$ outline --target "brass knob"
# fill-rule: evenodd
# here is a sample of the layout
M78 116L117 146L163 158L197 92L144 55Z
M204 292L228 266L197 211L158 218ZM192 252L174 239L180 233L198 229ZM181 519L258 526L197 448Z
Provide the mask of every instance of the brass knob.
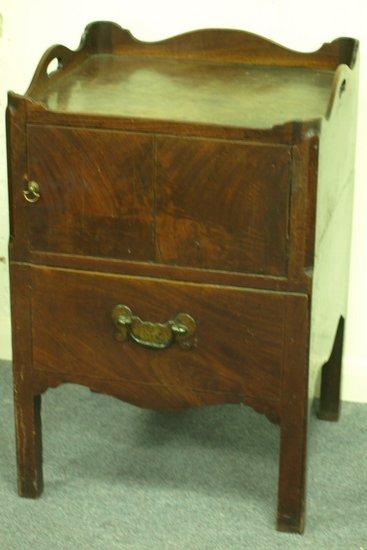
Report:
M26 200L30 203L34 203L38 201L40 197L40 189L39 184L35 181L29 181L27 184L27 188L23 190L23 195Z

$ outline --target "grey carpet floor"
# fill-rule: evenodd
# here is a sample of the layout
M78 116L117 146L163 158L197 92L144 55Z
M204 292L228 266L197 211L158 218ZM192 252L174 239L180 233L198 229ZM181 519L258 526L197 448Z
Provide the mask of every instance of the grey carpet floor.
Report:
M35 501L17 497L16 485L11 379L9 362L0 364L1 443L0 448L0 550L36 548L40 550L67 549L273 549L281 548L346 549L367 550L367 437L367 405L344 403L340 423L328 423L312 419L309 452L308 499L306 529L304 536L277 533L274 528L277 482L278 428L247 407L227 405L170 413L142 410L109 397L93 393L79 386L67 385L46 392L43 398L43 430L45 490L41 498Z

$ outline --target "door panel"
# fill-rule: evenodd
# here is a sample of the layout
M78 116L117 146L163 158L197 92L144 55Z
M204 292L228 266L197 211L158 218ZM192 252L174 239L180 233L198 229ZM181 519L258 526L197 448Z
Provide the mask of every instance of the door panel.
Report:
M152 137L104 130L80 129L30 125L28 129L28 162L29 178L39 183L41 199L35 204L28 206L30 233L30 246L32 250L138 260L152 260L154 256L153 213L153 152Z
M289 151L286 147L264 146L249 144L229 143L224 141L170 138L158 138L157 153L157 212L156 231L157 261L176 265L284 276L287 268L287 245L289 194L288 176L289 166Z

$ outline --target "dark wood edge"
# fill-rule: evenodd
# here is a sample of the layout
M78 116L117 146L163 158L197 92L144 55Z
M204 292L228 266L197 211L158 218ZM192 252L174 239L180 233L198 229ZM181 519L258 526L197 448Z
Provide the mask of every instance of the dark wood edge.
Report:
M80 127L94 129L104 129L138 133L153 133L157 135L163 135L182 136L196 138L208 138L269 144L283 146L299 142L303 137L305 133L318 133L321 125L321 119L317 119L306 122L290 122L266 128L246 128L238 126L228 126L205 123L183 123L178 121L132 117L124 117L79 113L66 113L58 111L50 111L41 103L25 96L27 111L27 121L31 124L44 124L71 127Z
M170 284L189 286L193 286L196 287L205 284L205 286L217 288L225 288L229 290L262 293L268 294L271 293L281 293L286 296L295 297L308 298L307 294L301 291L284 291L269 289L254 288L231 285L226 285L209 283L205 283L189 281L182 281L175 279L173 280L160 275L159 282ZM69 266L67 267L57 267L51 266L52 269L56 271L68 271L72 273L83 273L91 274L91 273L104 275L108 278L115 278L117 277L121 279L125 278L131 281L131 276L128 274L118 274L107 271L105 272L97 269L95 271L79 269L74 269ZM29 264L22 262L16 262L12 261L11 264L31 267L38 270L48 270L50 266L43 265ZM147 276L137 275L137 278L148 281L154 281L156 278Z
M310 277L305 276L299 279L291 279L224 271L207 270L141 262L136 262L104 258L32 251L30 255L29 265L41 266L105 273L124 276L134 276L152 279L156 278L180 282L199 284L223 285L233 287L242 288L242 287L262 290L291 292L307 294L311 294L312 281ZM22 265L26 263L20 255L19 259L12 253L11 261Z
M151 42L139 40L128 30L113 22L107 21L96 21L87 25L83 34L78 50L85 49L93 53L117 53L176 58L186 58L198 60L207 59L224 62L253 62L257 64L276 64L290 66L311 66L323 69L334 69L341 64L345 64L353 68L359 45L358 40L348 37L340 37L329 43L325 43L317 50L310 52L302 52L294 50L259 35L239 29L211 28L193 30L158 41Z
M22 265L10 263L9 269L10 279L11 312L12 328L12 344L14 387L15 397L20 393L25 384L31 380L33 375L32 370L32 344L31 321L31 302L30 298L31 276L31 267L26 265Z
M311 282L314 259L316 204L318 164L319 135L311 133L291 149L292 161L291 183L292 191L290 217L290 225L292 229L291 240L291 250L288 273L289 279L303 280L306 289ZM298 272L302 268L302 275Z
M323 44L317 51L305 53L293 50L258 35L241 30L216 28L191 31L159 41L151 42L142 41L134 37L131 32L115 23L107 21L97 21L87 25L77 49L73 51L61 45L55 45L48 49L41 59L26 95L30 95L37 86L37 82L44 83L47 78L46 68L51 60L55 57L59 59L64 67L68 65L72 57L79 58L82 51L84 57L95 54L106 53L159 57L181 58L199 60L211 60L223 62L249 63L307 67L335 70L339 64L345 64L353 68L358 47L358 41L351 38L339 38L330 43Z
M41 434L40 399L38 395L32 395L30 391L33 379L32 342L32 336L31 285L31 270L29 266L22 266L10 264L10 285L11 305L13 368L13 386L15 421L16 451L18 474L18 491L20 495L35 498L42 492L43 483L42 468L42 441Z
M308 395L309 353L309 342L310 300L306 297L298 298L288 295L286 301L285 343L281 389L281 412L280 421L281 431L279 477L277 528L280 531L302 533L304 529L306 472L306 461L309 405Z
M34 395L39 395L51 388L55 388L66 383L78 384L87 387L95 392L109 395L139 407L166 410L179 410L184 408L231 403L240 403L250 407L256 412L265 416L273 423L279 423L280 413L280 400L262 399L235 393L196 389L186 387L182 388L182 395L176 386L163 385L132 381L124 379L115 379L111 380L77 374L55 372L35 366L33 373L33 383L32 390Z
M319 135L308 138L310 139L304 142L303 148L306 149L305 156L307 159L307 168L305 167L304 175L307 179L306 184L307 189L305 190L306 204L305 241L305 249L304 260L303 262L305 274L309 277L313 269L314 263L315 242L316 232L316 216L317 196L318 174L319 148L320 144Z
M335 69L338 65L343 63L353 67L359 44L357 40L347 37L340 37L329 43L325 43L317 50L310 52L300 52L289 48L259 35L239 29L211 28L190 31L161 40L152 42L142 41L133 36L130 31L113 22L105 21L96 21L87 25L81 40L78 50L84 48L93 53L129 52L130 53L158 56L181 57L193 59L219 58L220 61L232 61L242 62L252 60L258 63L281 63L285 65L297 63L302 67L306 63L315 67ZM236 45L235 51L231 50L231 45ZM249 44L251 44L251 51L249 54Z
M23 198L21 190L27 178L27 154L26 131L27 114L26 109L26 101L24 97L9 91L8 98L8 105L6 111L7 155L8 183L9 213L10 228L9 235L9 257L21 257L26 261L29 255L28 230L28 221L25 202Z

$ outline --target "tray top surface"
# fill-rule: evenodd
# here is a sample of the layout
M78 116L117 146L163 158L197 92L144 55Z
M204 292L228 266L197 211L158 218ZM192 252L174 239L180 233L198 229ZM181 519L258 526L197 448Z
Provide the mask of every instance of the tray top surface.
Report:
M52 77L32 98L40 101L51 111L169 120L193 123L203 123L254 128L267 128L293 120L311 120L325 115L331 92L334 71L309 68L300 68L206 61L167 59L109 54L96 54L88 57L79 64L69 67L54 78Z

